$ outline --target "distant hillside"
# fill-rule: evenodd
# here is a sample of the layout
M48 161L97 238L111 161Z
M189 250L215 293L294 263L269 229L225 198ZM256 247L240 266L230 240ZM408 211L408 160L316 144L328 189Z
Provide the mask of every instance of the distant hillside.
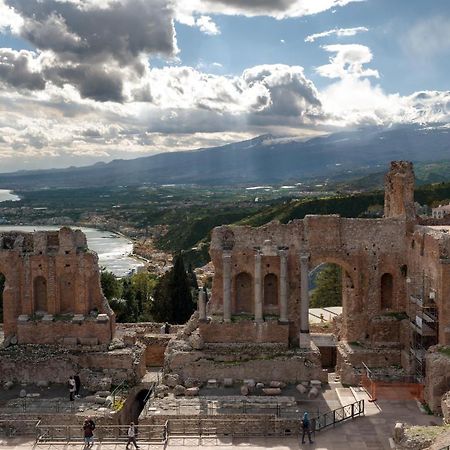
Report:
M145 183L164 184L199 184L212 185L272 183L340 176L346 178L386 170L388 162L394 159L404 159L416 162L431 162L450 159L450 149L449 128L442 126L422 128L416 125L386 128L371 127L358 130L341 132L304 141L288 138L276 138L266 135L250 140L223 146L193 151L164 153L131 160L117 160L85 167L39 171L25 171L0 175L0 188L23 189L50 187L60 187L138 185Z

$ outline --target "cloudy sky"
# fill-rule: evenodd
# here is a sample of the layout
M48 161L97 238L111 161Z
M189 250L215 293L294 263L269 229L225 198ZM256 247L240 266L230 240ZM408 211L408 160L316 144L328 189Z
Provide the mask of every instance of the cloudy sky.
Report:
M348 127L418 122L449 122L450 109L450 2L445 0L189 0L0 0L0 171L88 164L118 158L131 158L162 151L185 150L241 140L267 133L307 137Z

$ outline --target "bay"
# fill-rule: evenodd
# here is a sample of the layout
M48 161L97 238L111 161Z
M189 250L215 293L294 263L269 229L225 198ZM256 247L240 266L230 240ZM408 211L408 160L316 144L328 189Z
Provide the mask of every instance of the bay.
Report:
M88 247L97 253L99 258L99 266L102 267L120 277L127 275L130 271L135 270L143 266L142 262L128 255L132 254L133 244L131 240L121 235L107 231L103 231L92 228L79 227L73 226L72 229L81 229L86 235ZM0 225L0 233L13 230L27 232L51 230L59 230L61 226L46 226L4 225Z
M12 191L3 189L0 189L0 202L9 201L19 201L20 199L20 197L12 193Z

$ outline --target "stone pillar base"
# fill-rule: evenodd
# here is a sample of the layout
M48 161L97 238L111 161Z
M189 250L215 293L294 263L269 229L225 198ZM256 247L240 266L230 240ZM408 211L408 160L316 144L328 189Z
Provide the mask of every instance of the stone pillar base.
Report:
M305 348L310 349L311 347L311 338L309 332L308 333L304 333L300 332L299 337L299 347L301 348Z

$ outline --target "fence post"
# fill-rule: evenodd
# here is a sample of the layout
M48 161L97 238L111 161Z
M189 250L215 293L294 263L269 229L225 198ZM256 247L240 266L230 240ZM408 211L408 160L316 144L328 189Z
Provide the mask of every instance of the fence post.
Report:
M354 408L355 404L353 402L351 405L351 417L353 420L354 416Z
M336 410L333 410L333 427L335 427L336 418L335 414Z

